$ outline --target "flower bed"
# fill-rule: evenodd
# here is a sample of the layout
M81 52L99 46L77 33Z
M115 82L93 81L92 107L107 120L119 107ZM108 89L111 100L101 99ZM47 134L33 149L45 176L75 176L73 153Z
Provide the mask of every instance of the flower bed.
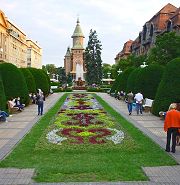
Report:
M54 123L56 128L50 131L46 136L46 137L50 143L61 145L62 144L103 144L109 142L113 144L119 144L124 138L124 134L122 131L115 128L114 121L103 109L93 96L89 94L70 94L67 98L60 110Z

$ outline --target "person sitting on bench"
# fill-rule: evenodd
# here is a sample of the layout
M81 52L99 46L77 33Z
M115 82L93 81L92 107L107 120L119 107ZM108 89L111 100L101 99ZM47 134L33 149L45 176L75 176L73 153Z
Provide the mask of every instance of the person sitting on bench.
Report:
M18 107L21 112L24 108L25 106L25 105L21 103L20 98L20 97L16 98L15 97L14 103L15 101L15 106L13 107Z
M5 122L7 122L6 117L9 117L9 114L4 111L0 110L0 121Z

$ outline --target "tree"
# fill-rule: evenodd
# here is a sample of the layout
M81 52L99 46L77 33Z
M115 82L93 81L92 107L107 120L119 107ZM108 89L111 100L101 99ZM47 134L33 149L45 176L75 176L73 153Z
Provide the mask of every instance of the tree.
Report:
M3 82L1 76L0 77L0 110L5 110L6 106L6 98L4 90Z
M86 80L88 84L89 85L94 84L92 83L101 84L102 76L102 65L101 54L102 46L100 41L98 40L96 31L92 31L92 28L90 31L88 44L85 50L85 66L87 71L86 76Z
M112 71L112 68L110 64L103 63L102 66L103 79L104 78L108 78L108 74L106 73L110 72L112 75L111 69Z
M35 93L36 91L36 86L35 81L33 76L29 70L28 68L20 68L20 69L23 74L26 81L27 86L29 94L30 93Z
M138 76L137 75L136 81L137 79L136 88L140 91L141 91L145 98L147 98L154 99L160 82L164 71L164 67L160 65L154 64L155 65L150 65L142 69Z
M53 75L51 74L57 74L57 69L55 65L53 64L47 64L44 66L43 64L42 69L47 73L48 71L50 78L53 78Z
M22 73L16 66L10 63L3 63L1 64L0 65L0 73L2 78L4 89L5 94L6 96L6 100L8 100L11 98L20 97L23 102L23 103L28 104L29 102L29 97L27 85L23 74Z
M167 111L170 104L174 102L180 102L180 58L176 58L168 63L166 67L161 81L158 88L153 105L153 114L158 115L159 111Z
M67 79L65 71L66 70L62 67L58 67L57 69L57 73L59 76L59 78L58 79L61 85L67 83Z
M155 48L154 46L150 51L150 53L148 57L148 62L151 63L157 63L161 65L165 65L173 59L179 57L180 55L180 35L176 35L176 33L174 32L168 32L170 33L166 33L157 37L155 44Z
M32 74L35 80L36 86L37 89L41 89L44 93L46 95L50 94L49 93L49 89L50 91L49 87L49 83L46 75L42 69L30 68L28 68L29 70Z

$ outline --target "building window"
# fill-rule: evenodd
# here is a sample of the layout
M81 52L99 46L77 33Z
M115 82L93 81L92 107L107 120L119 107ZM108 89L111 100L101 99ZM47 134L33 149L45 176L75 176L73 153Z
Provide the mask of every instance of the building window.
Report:
M147 27L148 26L144 25L143 32L143 40L146 40Z
M170 19L167 24L167 30L168 32L172 31L172 21Z
M150 33L150 37L152 37L153 36L154 28L152 23L151 22Z

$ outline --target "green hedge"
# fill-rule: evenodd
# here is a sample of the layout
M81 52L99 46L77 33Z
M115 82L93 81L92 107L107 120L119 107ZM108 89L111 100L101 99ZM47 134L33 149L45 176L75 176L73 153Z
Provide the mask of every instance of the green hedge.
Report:
M50 91L49 87L49 83L47 79L47 77L43 70L41 69L32 68L28 68L29 70L32 74L35 80L36 86L37 89L41 89L45 95L48 95L49 93L49 89Z
M28 90L26 82L24 76L20 70L14 65L10 63L3 63L1 64L0 65L0 71L4 87L4 91L6 96L6 100L8 100L13 97L13 98L18 97L20 97L23 103L28 104L29 100Z
M180 58L176 58L168 63L166 66L162 79L159 85L153 106L153 114L158 115L159 111L167 111L170 104L174 102L180 102Z
M86 89L88 90L86 91L91 92L103 92L103 89L102 89L98 87L96 88L90 87Z
M159 65L149 65L141 70L141 71L136 78L136 83L135 85L137 90L141 92L145 98L155 99L156 92L162 77L164 71L164 67Z
M140 90L136 88L136 86L137 82L138 84L137 77L141 72L142 69L141 68L137 68L133 70L130 74L127 80L127 86L126 91L128 92L132 91L134 94L138 92Z
M56 88L58 89L53 89L51 90L55 93L62 92L72 92L73 91L72 88L65 88L67 89L60 88Z
M5 110L6 108L6 99L4 89L3 82L0 74L0 110Z
M131 67L127 69L122 73L122 76L119 82L117 89L119 91L125 91L126 93L127 89L127 83L129 75L130 75L135 68L133 67Z
M29 94L30 93L36 93L36 84L34 78L32 74L29 70L28 68L20 68L20 69L23 74L26 81L27 86Z

